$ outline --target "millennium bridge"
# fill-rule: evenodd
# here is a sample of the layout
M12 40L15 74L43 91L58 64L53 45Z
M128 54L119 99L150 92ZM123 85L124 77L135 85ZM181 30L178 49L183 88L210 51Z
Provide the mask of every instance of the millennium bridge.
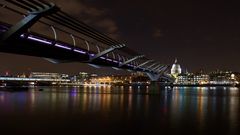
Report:
M130 49L125 43L118 41L102 33L83 22L76 19L60 9L60 7L53 3L42 0L2 0L0 3L0 13L8 16L6 20L1 18L0 23L0 52L32 56L41 57L53 63L61 63L78 62L85 63L97 68L104 66L111 67L116 70L123 69L129 71L143 72L147 74L153 82L162 79L172 82L175 79L167 73L169 69L169 65L163 64L149 58L142 54L140 54L134 50Z

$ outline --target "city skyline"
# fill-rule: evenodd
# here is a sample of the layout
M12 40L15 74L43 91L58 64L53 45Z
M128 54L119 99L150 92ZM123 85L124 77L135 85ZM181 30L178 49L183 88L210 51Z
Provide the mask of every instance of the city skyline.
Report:
M72 72L57 70L41 70L42 67L39 68L39 70L34 70L31 68L27 68L25 65L25 68L22 68L22 71L10 70L8 69L0 71L0 75L7 75L5 74L12 75L20 75L24 74L27 75L33 72L57 73L62 74L76 75L80 73L96 74L97 75L102 76L121 75L130 75L133 73L138 73L135 71L129 71L122 69L116 70L110 67L100 67L101 69L110 71L108 70L117 71L115 72L107 72L109 73L102 72L98 72L99 68L96 68L92 66L88 65L89 67L93 69L94 70L85 71L87 70L77 70L76 72ZM225 72L240 73L240 72L236 71L233 71L229 69L219 69L209 70L201 68L198 70L194 71L190 69L188 69L183 65L182 64L177 62L178 65L180 65L182 74L190 73L199 74L207 74L215 72ZM168 74L172 74L171 71L171 70L176 63L176 58L175 60L170 67L167 72ZM57 65L46 61L45 62L51 65ZM79 65L79 63L74 63L74 65ZM69 66L70 62L69 64L65 64L65 66ZM80 63L81 65L83 64L81 63ZM19 63L14 63L17 64ZM28 57L27 55L26 57ZM35 58L37 58L36 56ZM1 70L1 66L0 68ZM72 63L71 64L72 66Z
M229 2L225 3L220 1L213 1L206 3L208 1L194 2L181 2L175 1L174 6L170 6L172 2L150 1L146 5L143 1L139 1L136 5L135 2L129 2L125 5L126 1L117 2L105 1L103 2L91 0L82 1L72 0L66 5L63 0L51 0L67 12L78 19L87 23L99 30L109 35L118 40L123 41L131 48L145 54L149 57L165 64L172 64L177 56L180 63L189 70L193 72L202 69L206 69L210 71L217 69L227 69L239 72L240 65L235 62L235 58L239 57L237 50L239 49L238 45L240 42L239 38L240 36L238 32L239 30L237 14L237 4L233 2ZM96 72L99 70L85 64L77 63L52 64L41 58L1 53L0 59L2 63L0 70L3 72L7 70L14 72L22 72L30 69L34 71L59 72L67 72L64 70L68 69L67 73L76 73L80 71L92 72ZM109 68L101 69L102 73L109 73ZM121 73L122 71L111 70L112 73ZM125 7L123 12L120 7Z

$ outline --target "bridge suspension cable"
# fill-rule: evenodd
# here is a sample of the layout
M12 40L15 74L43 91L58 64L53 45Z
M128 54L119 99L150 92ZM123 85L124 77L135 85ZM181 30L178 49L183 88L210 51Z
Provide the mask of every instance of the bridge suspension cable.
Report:
M84 23L72 17L66 13L60 10L60 11L52 15L50 15L43 18L45 18L55 23L58 23L68 28L88 36L93 39L103 43L109 46L117 44L121 44L121 43L109 37ZM12 0L5 0L26 10L31 11L38 9L38 7L45 7L41 4L51 5L49 3L43 0L22 0L25 2L21 2ZM124 51L129 54L136 55L140 55L137 52L127 47L121 50ZM75 37L77 37L76 35Z

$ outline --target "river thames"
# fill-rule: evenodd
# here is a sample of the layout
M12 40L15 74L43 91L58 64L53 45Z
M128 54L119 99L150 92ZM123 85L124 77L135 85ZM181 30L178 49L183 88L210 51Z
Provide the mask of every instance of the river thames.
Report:
M235 87L175 87L172 89L165 89L154 86L129 87L129 86L113 87L39 87L31 88L27 91L19 92L12 92L0 91L0 133L15 134L79 134L87 135L88 134L117 134L121 135L126 134L161 134L165 135L170 134L186 134L197 135L210 134L235 135L240 134L240 90ZM43 88L43 92L38 90Z

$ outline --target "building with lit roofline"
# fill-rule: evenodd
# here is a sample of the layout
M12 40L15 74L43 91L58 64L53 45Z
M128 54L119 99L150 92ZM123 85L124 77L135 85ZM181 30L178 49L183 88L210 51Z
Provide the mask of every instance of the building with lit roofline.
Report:
M175 61L173 65L172 66L171 71L171 75L173 75L177 80L178 75L182 73L181 67L180 64L177 63L177 59L175 59Z

